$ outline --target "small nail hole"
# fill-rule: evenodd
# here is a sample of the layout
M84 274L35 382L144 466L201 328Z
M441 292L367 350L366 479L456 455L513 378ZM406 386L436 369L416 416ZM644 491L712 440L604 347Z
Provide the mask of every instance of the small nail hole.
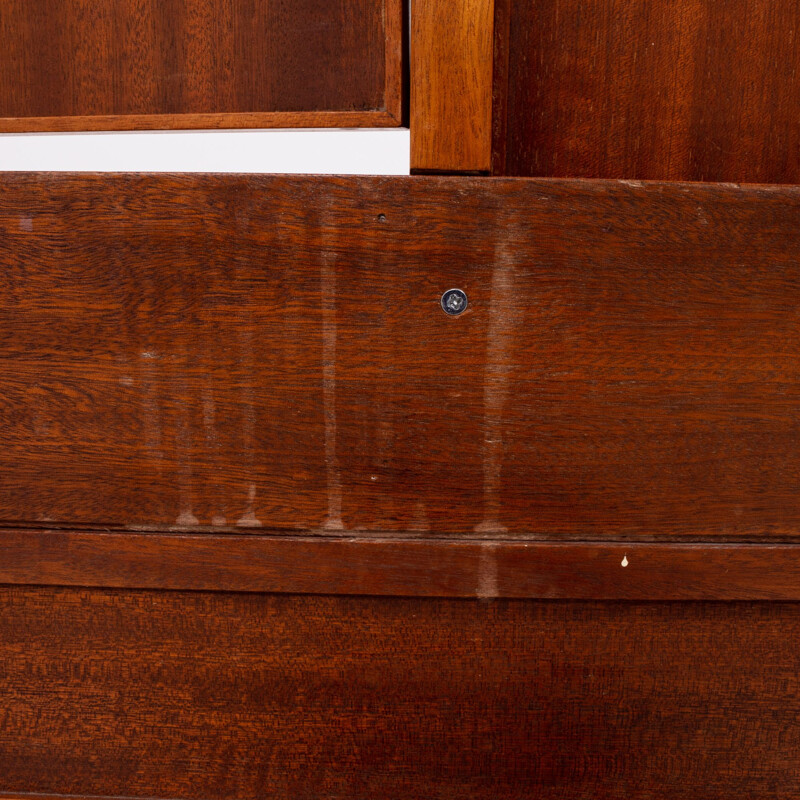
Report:
M386 221L386 215L384 214L379 214L377 217L377 221L380 223L385 223Z

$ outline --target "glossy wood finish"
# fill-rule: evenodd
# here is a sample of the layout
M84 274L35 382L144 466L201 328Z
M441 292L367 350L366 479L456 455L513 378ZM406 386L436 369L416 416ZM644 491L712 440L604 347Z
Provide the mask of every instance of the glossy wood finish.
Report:
M319 178L250 176L96 176L13 174L3 177L0 198L0 398L0 520L6 525L304 532L359 536L420 534L523 538L756 541L796 539L800 517L796 488L800 479L798 302L800 298L800 190L519 180ZM438 306L442 291L456 285L468 292L470 307L461 317L447 317Z
M411 43L411 166L414 171L454 172L488 172L491 165L493 0L415 0L413 5Z
M800 67L797 31L800 24L800 7L792 0L753 2L749 0L575 0L498 0L495 112L495 173L512 175L769 183L800 183L800 82L795 78Z
M15 530L0 531L0 584L84 586L116 588L390 596L618 600L800 600L800 549L796 545L608 543L562 543L387 538L383 539L209 534Z
M167 128L312 127L396 126L401 124L402 56L402 0L272 0L236 2L217 0L4 0L0 25L3 47L0 51L0 131L101 130Z
M799 794L798 751L800 605L792 604L615 604L447 601L99 591L19 587L0 590L0 788L5 792L234 800L335 797L368 800L376 798L626 798L789 798Z

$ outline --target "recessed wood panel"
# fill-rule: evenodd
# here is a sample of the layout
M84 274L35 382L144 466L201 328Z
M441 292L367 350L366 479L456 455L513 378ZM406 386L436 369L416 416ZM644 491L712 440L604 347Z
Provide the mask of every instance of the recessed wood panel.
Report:
M295 0L290 3L267 0L4 0L0 28L3 45L0 55L0 131L165 128L378 126L400 125L402 0Z
M494 172L498 174L567 177L778 183L800 183L800 83L796 78L800 65L797 31L800 24L800 7L792 0L757 2L751 0L611 0L498 0L495 112L500 118L496 127Z
M800 517L796 487L800 480L799 191L794 189L475 179L327 179L250 176L91 176L22 174L3 176L0 198L0 519L7 525L306 531L330 534L620 539L760 540L796 538ZM441 292L455 286L467 291L469 310L456 318L442 313Z
M18 587L0 590L0 792L228 800L337 797L365 800L417 797L521 798L667 798L793 797L799 794L798 749L800 607L794 604L613 604L449 601L98 591Z

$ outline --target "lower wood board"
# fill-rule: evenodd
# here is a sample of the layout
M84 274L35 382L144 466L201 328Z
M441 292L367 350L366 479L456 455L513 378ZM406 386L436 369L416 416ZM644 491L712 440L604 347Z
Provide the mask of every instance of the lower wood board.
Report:
M800 699L800 606L795 604L691 603L641 604L383 599L112 591L17 587L0 589L0 792L218 800L428 798L620 798L791 798L799 795Z
M520 539L760 541L795 539L800 525L800 240L800 189L542 180L5 174L0 186L0 524L13 527L295 532L329 535L461 536ZM439 297L453 286L466 291L470 306L460 317L443 314Z

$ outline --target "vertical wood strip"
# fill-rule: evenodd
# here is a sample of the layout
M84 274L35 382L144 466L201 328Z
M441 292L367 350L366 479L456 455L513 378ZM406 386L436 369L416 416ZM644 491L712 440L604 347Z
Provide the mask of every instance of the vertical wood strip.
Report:
M411 170L445 172L486 172L491 167L492 83L494 0L417 0L412 4L411 65Z

